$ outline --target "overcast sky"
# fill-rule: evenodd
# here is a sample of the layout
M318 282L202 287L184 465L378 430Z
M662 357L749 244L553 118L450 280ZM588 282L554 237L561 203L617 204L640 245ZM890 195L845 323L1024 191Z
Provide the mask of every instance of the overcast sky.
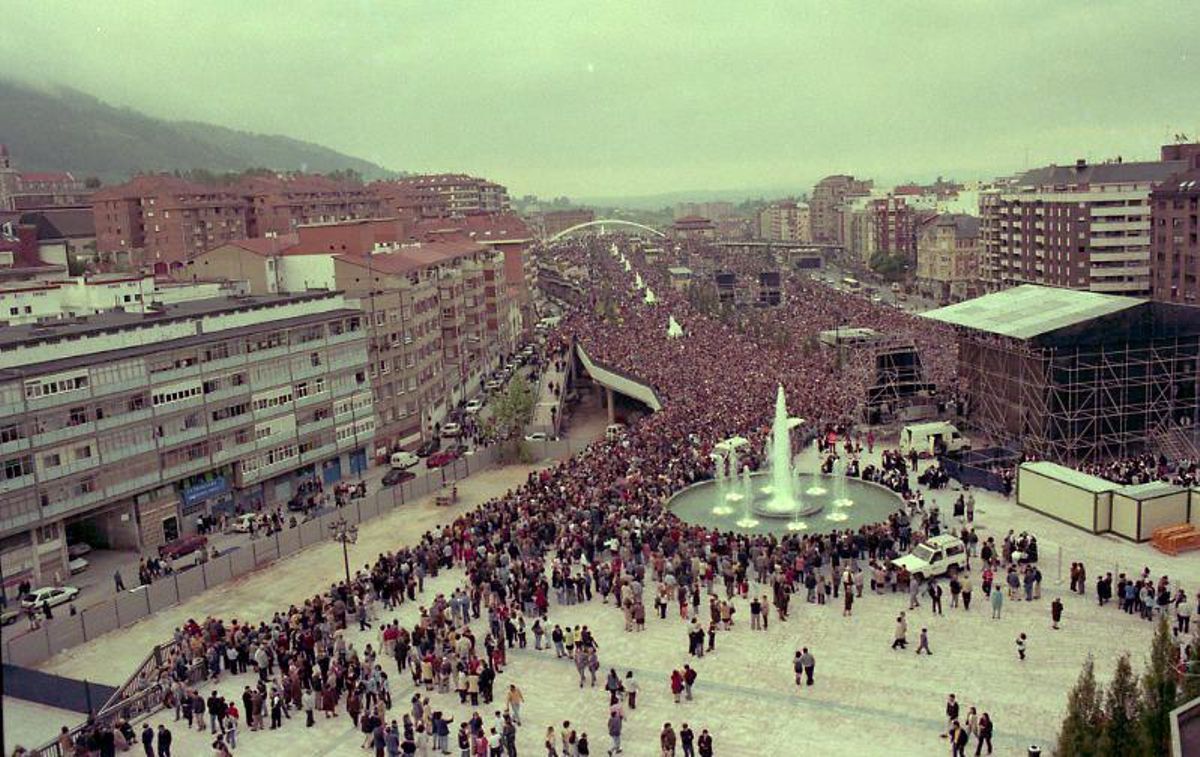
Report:
M1154 157L1159 143L1175 132L1200 128L1200 13L1192 2L1025 0L746 2L614 2L425 0L420 2L202 0L198 2L72 2L7 0L0 37L0 71L25 79L68 84L116 105L127 105L156 116L191 119L311 140L404 171L468 171L502 181L516 194L631 195L681 190L795 187L799 191L821 174L847 172L894 181L945 174L965 178L1080 157Z

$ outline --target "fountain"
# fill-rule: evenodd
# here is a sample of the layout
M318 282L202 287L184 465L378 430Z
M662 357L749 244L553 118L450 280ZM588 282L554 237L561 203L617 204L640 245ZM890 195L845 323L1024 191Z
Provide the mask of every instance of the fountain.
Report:
M669 318L667 330L667 335L669 339L676 339L682 337L684 334L684 330L672 314Z
M670 501L670 508L684 520L724 530L733 528L756 533L780 533L842 529L881 521L902 505L902 500L893 492L882 486L845 476L844 466L828 475L801 472L800 453L793 457L790 434L803 420L788 416L785 393L781 386L777 392L772 428L764 449L768 468L752 474L748 466L739 467L739 449L750 444L745 438L734 437L715 444L712 456L716 464L714 480L696 484L676 494Z

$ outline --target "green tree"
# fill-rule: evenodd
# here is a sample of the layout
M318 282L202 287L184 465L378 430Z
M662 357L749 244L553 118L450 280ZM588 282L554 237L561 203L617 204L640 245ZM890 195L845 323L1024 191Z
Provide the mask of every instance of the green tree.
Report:
M1178 705L1179 697L1176 670L1177 652L1168 625L1167 619L1164 614L1159 619L1142 683L1143 699L1142 724L1146 746L1155 754L1169 754L1170 726L1170 712Z
M1057 742L1055 753L1060 757L1087 757L1097 754L1101 723L1101 706L1103 692L1096 682L1094 674L1094 661L1089 653L1077 682L1068 696L1067 714L1063 721Z
M1142 713L1142 703L1137 680L1133 673L1127 652L1119 657L1112 681L1107 690L1104 707L1104 724L1101 737L1099 753L1111 757L1138 757L1145 753L1140 725Z
M1180 702L1187 702L1200 696L1200 645L1191 644L1189 656L1186 662L1186 673L1183 681Z
M492 402L492 418L495 419L497 435L509 445L508 450L516 459L525 459L523 431L532 418L535 401L533 392L528 382L523 375L516 374Z

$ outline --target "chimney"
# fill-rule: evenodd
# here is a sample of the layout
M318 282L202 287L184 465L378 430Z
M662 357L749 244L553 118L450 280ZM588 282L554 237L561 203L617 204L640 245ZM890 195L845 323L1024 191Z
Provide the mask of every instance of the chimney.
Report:
M1086 159L1081 158L1076 160L1075 167L1076 171L1081 172L1087 168L1087 163Z

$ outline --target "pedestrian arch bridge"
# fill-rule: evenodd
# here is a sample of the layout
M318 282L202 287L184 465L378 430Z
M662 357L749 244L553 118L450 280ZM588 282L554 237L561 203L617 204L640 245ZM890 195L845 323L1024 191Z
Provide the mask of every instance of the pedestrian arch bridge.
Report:
M567 236L589 228L616 226L634 228L642 232L647 232L652 235L661 238L667 238L666 234L661 231L640 223L619 219L599 219L572 226L559 232L552 237L549 241L556 241Z

